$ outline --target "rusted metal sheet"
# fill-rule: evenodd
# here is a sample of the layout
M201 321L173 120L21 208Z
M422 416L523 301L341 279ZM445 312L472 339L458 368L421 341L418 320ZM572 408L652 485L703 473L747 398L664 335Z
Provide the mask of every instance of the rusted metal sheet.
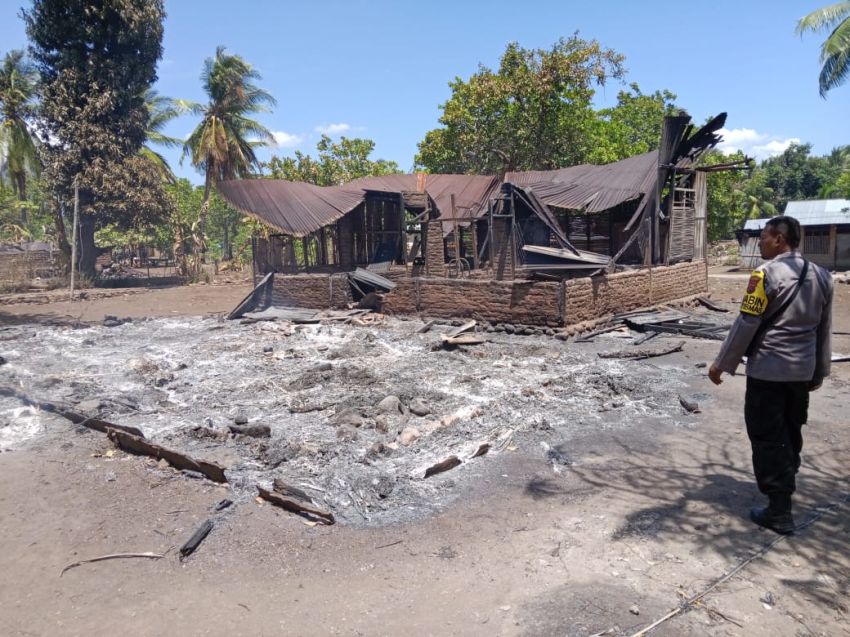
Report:
M640 198L654 186L658 163L658 151L653 151L605 165L581 165L555 170L506 173L505 182L530 188L546 205L591 213L605 211L624 202Z
M224 181L218 185L218 191L229 203L242 212L258 219L291 236L302 237L333 223L362 203L365 194L359 188L337 187L321 187L305 183L266 179Z
M463 175L431 175L399 174L361 178L342 186L322 187L304 183L270 179L236 180L221 182L218 192L235 208L268 224L290 236L302 237L333 223L365 201L367 191L393 193L422 192L417 189L424 185L425 191L435 203L439 217L452 218L451 195L455 196L457 217L464 219L475 219L485 215L490 196L499 186L499 180L493 176Z

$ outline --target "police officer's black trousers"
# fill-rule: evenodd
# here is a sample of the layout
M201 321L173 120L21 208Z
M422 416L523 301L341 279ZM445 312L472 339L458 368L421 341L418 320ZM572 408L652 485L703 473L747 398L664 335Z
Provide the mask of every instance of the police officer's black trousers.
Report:
M809 401L809 382L780 382L766 381L748 377L745 398L745 417L747 432L751 442L754 473L759 490L770 497L771 503L786 501L790 507L790 496L795 490L795 476L800 465L800 452L803 444L801 430L806 421Z

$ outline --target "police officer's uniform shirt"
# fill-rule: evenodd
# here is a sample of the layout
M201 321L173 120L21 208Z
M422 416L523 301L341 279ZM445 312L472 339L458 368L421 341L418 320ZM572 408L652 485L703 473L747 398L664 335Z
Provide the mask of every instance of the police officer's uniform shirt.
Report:
M793 301L768 329L755 350L747 359L747 376L768 381L809 381L826 377L830 372L831 349L830 334L831 326L832 278L827 271L810 262L808 273ZM804 261L799 252L793 251L779 255L756 269L749 280L739 314L722 346L715 363L718 368L733 375L763 320L768 320L786 301L793 293L802 272Z

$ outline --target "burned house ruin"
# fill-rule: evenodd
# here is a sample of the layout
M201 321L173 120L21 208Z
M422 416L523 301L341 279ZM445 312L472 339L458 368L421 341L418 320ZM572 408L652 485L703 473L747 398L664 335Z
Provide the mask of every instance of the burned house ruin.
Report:
M253 305L341 308L379 293L380 310L389 313L424 313L435 316L473 316L488 320L554 326L574 324L609 314L697 295L707 290L705 255L707 233L706 172L716 167L698 167L698 157L721 141L717 132L725 122L725 112L696 131L687 114L665 118L660 149L606 165L583 165L548 171L509 172L502 177L473 175L411 174L370 177L331 187L266 179L228 181L220 185L221 194L235 207L277 231L269 236L253 238L255 278L263 278L262 288L253 295Z

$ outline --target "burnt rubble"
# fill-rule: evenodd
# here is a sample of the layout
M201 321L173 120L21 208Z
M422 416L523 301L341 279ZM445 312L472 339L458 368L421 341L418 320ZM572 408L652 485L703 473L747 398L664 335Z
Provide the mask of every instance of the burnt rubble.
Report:
M4 329L5 383L33 396L65 405L72 413L97 406L97 421L141 429L145 438L110 435L124 448L154 450L148 455L178 454L205 468L223 467L234 500L247 502L266 491L273 502L275 480L305 493L312 516L321 511L340 523L376 525L417 518L442 508L498 464L500 455L523 445L539 450L541 443L599 430L638 425L664 413L677 422L692 418L680 405L681 379L656 365L596 356L601 350L626 348L633 339L615 330L585 344L567 343L542 334L529 337L479 324L466 334L487 335L483 344L432 349L439 336L454 333L449 322L436 321L431 332L421 332L422 321L389 319L364 326L335 323L293 324L282 320L243 324L210 319L178 318L136 321L110 327L95 325L82 328L42 327L37 334L18 326ZM0 393L0 447L21 446L50 432L75 435L61 416Z

